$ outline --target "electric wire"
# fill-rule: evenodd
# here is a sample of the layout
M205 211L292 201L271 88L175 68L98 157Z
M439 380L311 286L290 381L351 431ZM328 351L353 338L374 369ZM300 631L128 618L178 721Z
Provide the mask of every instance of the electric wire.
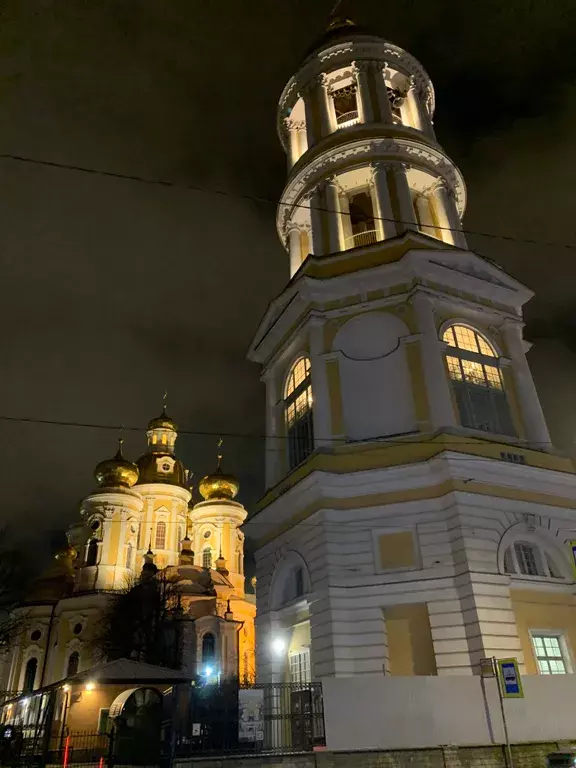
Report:
M95 175L129 181L143 184L168 188L183 189L206 195L212 195L244 200L261 204L304 209L350 216L350 212L338 211L320 206L312 206L300 203L289 203L260 196L220 189L211 189L197 185L160 179L153 179L138 175L104 170L87 166L76 165L27 156L8 153L0 153L0 159ZM567 243L529 238L522 238L515 236L476 230L436 225L423 225L427 228L444 231L459 232L468 235L524 244L571 249L576 249L576 243ZM373 215L369 220L403 224L409 226L414 226L414 221L406 221L396 218Z
M0 421L76 428L99 429L110 431L144 433L148 431L146 427L122 424L118 425L103 424L94 422L84 422L69 420L45 419L4 415L0 414ZM272 435L242 432L179 429L176 434L189 436L222 438L227 437L243 439L272 440L289 440L289 435ZM322 442L331 442L358 445L371 442L382 441L390 446L395 445L423 444L432 445L433 438L424 440L415 440L410 437L416 433L409 433L402 437L376 436L361 440L352 440L344 436L340 437L321 438ZM552 441L543 441L525 440L525 446L521 439L516 438L517 442L511 443L509 447L528 448L532 445L553 445ZM456 445L479 445L477 440L458 441Z

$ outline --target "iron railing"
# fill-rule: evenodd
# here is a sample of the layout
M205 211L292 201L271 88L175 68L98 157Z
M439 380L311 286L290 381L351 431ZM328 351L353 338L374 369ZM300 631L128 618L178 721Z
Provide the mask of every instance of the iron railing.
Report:
M0 764L4 765L13 763L28 764L39 762L56 765L91 764L99 765L109 761L111 744L109 735L91 732L84 732L72 733L61 736L50 736L47 740L45 728L27 729L16 726L4 726L3 738L0 743ZM6 734L6 728L11 730Z
M355 124L359 122L359 114L357 110L353 110L337 116L336 120L338 127L344 127Z
M355 247L366 246L377 242L377 231L375 230L368 230L361 232L355 233L346 238L346 247L351 248Z
M169 737L164 736L163 742L173 744L172 757L188 757L197 755L256 754L279 754L312 751L316 748L325 746L322 688L320 683L247 685L243 686L224 685L216 686L176 686L172 693L172 717L164 723L172 731Z

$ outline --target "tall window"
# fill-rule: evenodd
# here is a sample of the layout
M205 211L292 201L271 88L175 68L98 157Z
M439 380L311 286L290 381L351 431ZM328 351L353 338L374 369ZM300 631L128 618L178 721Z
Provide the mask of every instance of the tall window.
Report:
M202 558L202 564L203 568L210 569L212 566L212 551L210 547L206 547L203 551Z
M290 675L290 679L292 683L305 683L311 681L310 656L310 651L307 649L297 653L293 653L289 655Z
M213 664L216 658L216 637L210 632L206 632L202 639L202 664Z
M87 552L86 561L86 566L94 566L97 564L98 556L98 539L92 538L89 543Z
M79 652L75 651L70 654L68 661L66 674L66 677L70 677L76 675L78 671L79 665Z
M166 523L162 521L159 521L156 526L155 549L159 549L162 550L166 548Z
M461 424L466 427L500 434L511 435L515 434L495 350L487 340L475 330L463 325L451 325L443 335L443 340L449 347L446 357L449 375L456 398Z
M532 633L532 640L538 667L540 674L565 674L569 672L565 642L563 636L558 634L541 634Z
M132 544L128 543L126 550L126 560L125 567L128 569L132 568L132 557L133 551Z
M34 688L38 664L38 660L34 657L29 659L26 665L25 670L23 685L23 692L31 692Z
M288 459L289 467L293 468L305 460L314 449L311 372L309 358L303 357L295 362L289 374L285 389L285 398L284 403L288 442Z
M553 556L533 542L518 541L506 549L504 556L504 572L511 574L516 574L530 576L538 576L550 578L564 578L561 570L557 565Z

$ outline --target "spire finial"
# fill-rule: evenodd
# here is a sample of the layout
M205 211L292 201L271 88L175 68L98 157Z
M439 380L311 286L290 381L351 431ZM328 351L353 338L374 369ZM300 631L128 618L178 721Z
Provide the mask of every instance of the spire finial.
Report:
M167 404L168 392L166 389L163 396L163 415L166 415L167 411Z
M219 449L217 455L217 470L218 472L221 468L221 463L223 456L223 454L221 450L220 450L223 444L223 438L219 437L217 444L217 448Z
M151 525L150 530L149 546L148 550L146 554L151 555L153 555L153 553L151 545L152 539L152 535L153 529Z

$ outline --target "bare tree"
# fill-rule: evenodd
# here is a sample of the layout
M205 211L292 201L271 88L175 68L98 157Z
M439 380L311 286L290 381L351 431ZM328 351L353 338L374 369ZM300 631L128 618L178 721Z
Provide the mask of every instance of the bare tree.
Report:
M92 643L94 649L102 659L111 660L121 658L128 658L152 664L178 669L181 663L181 639L180 618L182 614L179 591L175 579L169 577L163 571L137 581L113 597L110 604L101 621Z
M19 633L23 631L26 623L26 611L18 609L28 583L29 570L22 550L17 548L11 540L8 528L0 528L0 653L5 652L10 648Z

